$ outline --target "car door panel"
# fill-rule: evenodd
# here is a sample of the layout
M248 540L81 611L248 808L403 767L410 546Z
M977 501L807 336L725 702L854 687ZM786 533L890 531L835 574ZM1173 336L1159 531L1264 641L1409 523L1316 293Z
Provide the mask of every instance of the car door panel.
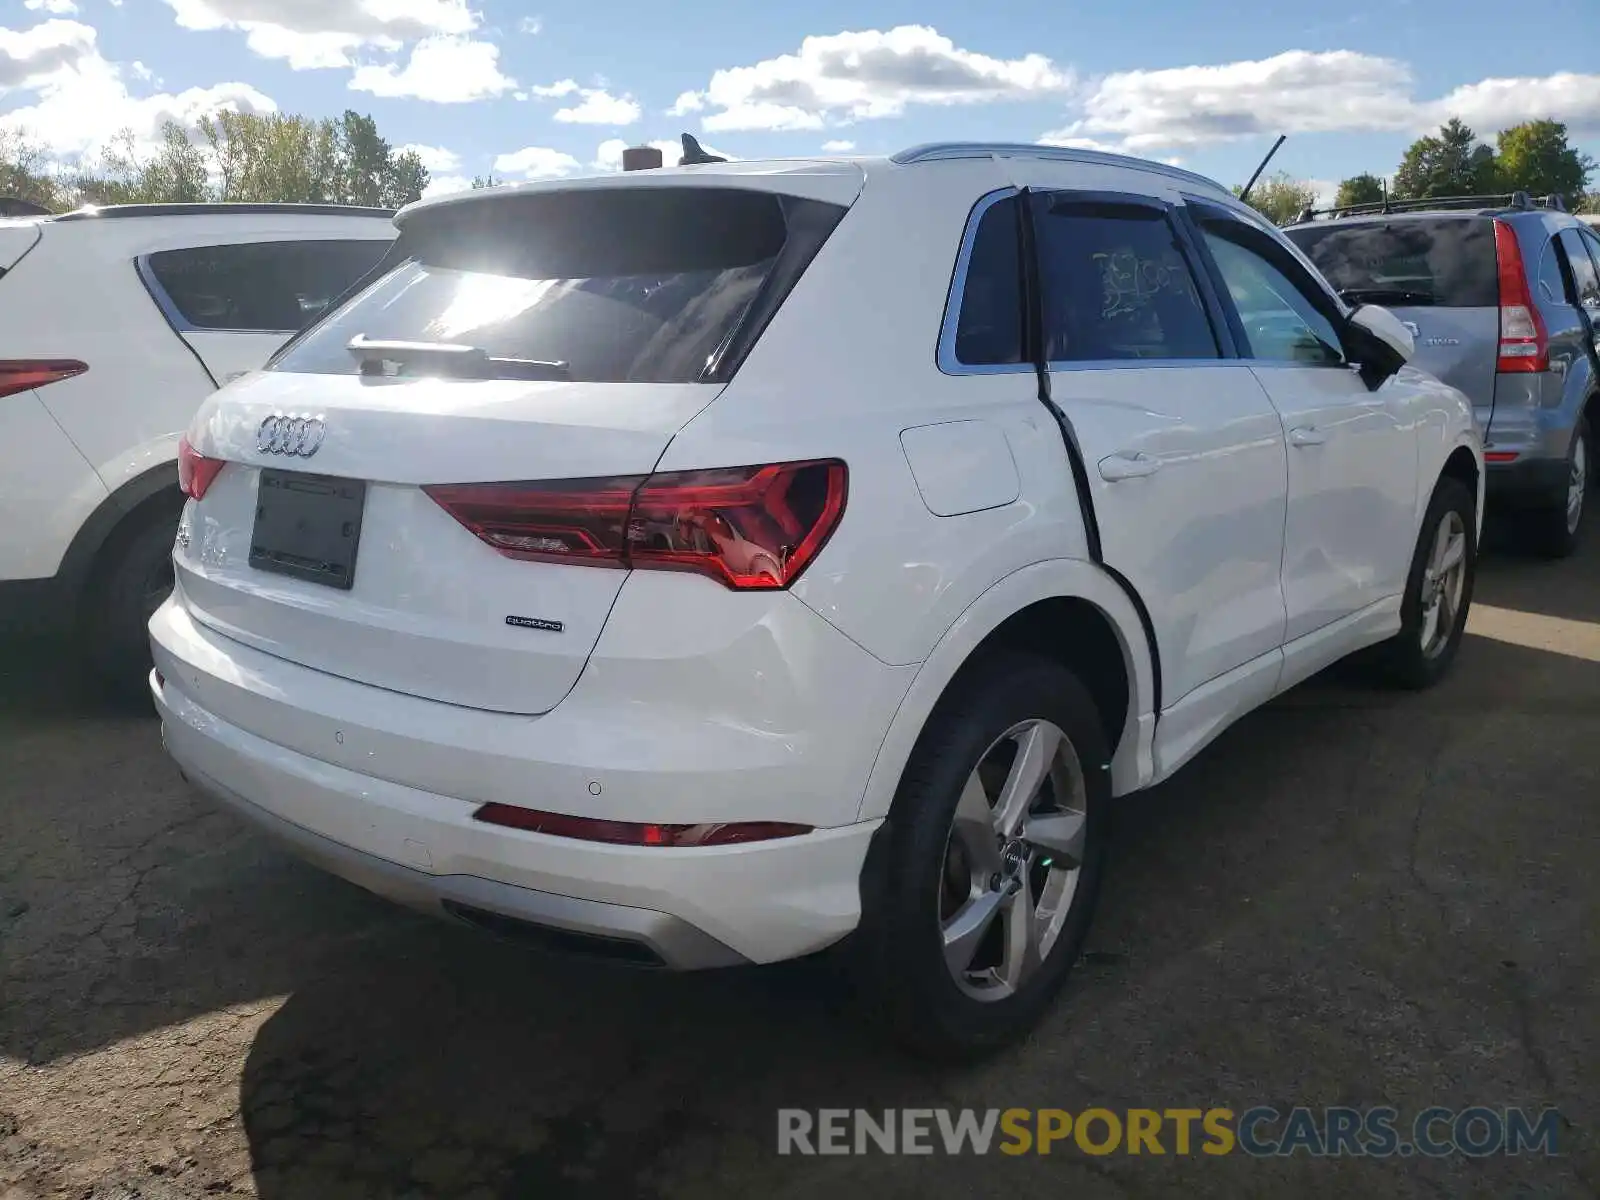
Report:
M1228 297L1240 339L1250 356L1251 369L1279 413L1287 444L1288 489L1282 581L1286 607L1285 640L1289 643L1403 593L1411 556L1417 483L1416 394L1403 378L1393 378L1372 391L1345 357L1338 328L1344 316L1330 293L1275 235L1220 206L1202 205L1196 209L1207 259Z
M1162 665L1164 704L1172 704L1208 681L1279 647L1284 637L1285 609L1280 580L1285 512L1286 455L1281 422L1245 363L1222 361L1152 370L1132 365L1088 369L1060 366L1052 371L1052 396L1071 420L1089 467L1089 486L1105 561L1133 585L1149 609Z
M1284 431L1272 404L1245 362L1222 357L1227 335L1215 326L1210 298L1171 202L1149 196L1038 187L1029 193L1040 279L1043 341L1053 403L1065 414L1082 455L1104 562L1130 584L1149 610L1162 669L1164 707L1251 661L1274 655L1284 638L1285 612L1280 579L1287 484Z

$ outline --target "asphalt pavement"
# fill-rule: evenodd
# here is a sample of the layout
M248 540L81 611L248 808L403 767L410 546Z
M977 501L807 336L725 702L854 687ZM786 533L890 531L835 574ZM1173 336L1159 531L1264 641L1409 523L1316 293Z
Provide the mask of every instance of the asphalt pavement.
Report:
M180 1200L251 1192L269 1200L346 1197L874 1197L1600 1196L1600 536L1574 561L1549 565L1502 550L1484 559L1471 626L1453 678L1422 696L1371 690L1346 670L1316 679L1240 723L1167 785L1119 802L1112 867L1086 958L1034 1037L980 1066L943 1070L903 1060L851 1019L824 971L811 964L676 977L547 957L398 910L289 857L189 790L162 754L153 718L112 712L75 681L59 646L0 645L0 1200ZM779 1156L779 1109L1248 1108L1261 1105L1559 1109L1558 1155L1409 1158L1084 1153L1065 1142L1049 1154Z

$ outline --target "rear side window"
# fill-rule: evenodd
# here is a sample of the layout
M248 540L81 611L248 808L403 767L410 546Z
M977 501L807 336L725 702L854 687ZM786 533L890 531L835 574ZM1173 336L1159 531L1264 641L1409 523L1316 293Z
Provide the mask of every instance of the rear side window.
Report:
M1397 306L1493 307L1498 304L1497 260L1491 220L1470 217L1362 222L1348 225L1306 226L1285 231L1339 293L1350 303L1372 303Z
M284 354L270 369L317 374L376 373L403 376L471 371L471 377L558 378L589 382L693 382L725 379L847 210L825 202L729 188L630 187L485 198L419 214L401 234L405 262L336 311ZM356 338L378 347L351 350Z
M955 357L963 366L1023 363L1023 303L1016 196L1009 196L987 207L977 226L968 261L955 340Z
M1173 229L1162 210L1135 204L1087 202L1042 196L1035 223L1047 360L1051 362L1218 358L1220 350L1191 271L1177 245Z
M187 248L153 253L145 260L149 276L185 326L204 330L291 332L303 328L378 262L391 243L383 239L358 240L272 241Z
M1572 273L1578 303L1590 308L1600 307L1600 275L1586 248L1584 240L1576 229L1561 230L1559 237Z

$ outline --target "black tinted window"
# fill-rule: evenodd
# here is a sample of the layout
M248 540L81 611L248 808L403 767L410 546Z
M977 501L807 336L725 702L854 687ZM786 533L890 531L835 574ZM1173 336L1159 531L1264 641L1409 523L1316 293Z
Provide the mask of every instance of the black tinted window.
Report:
M1019 363L1023 361L1023 306L1015 197L1010 197L992 204L981 217L972 244L963 291L955 341L956 361L966 365Z
M1194 279L1176 243L1173 230L1162 211L1136 206L1079 204L1040 196L1036 222L1046 356L1051 362L1156 359L1209 359L1219 357L1219 349Z
M1255 229L1234 220L1206 220L1202 225L1205 241L1240 318L1250 356L1260 360L1296 362L1318 365L1343 363L1340 338L1309 275L1293 259L1292 254Z
M420 215L401 235L406 262L323 321L273 365L274 370L316 373L356 373L361 363L347 347L359 335L370 341L444 344L472 348L487 356L487 374L515 375L518 361L556 365L560 377L592 382L696 382L708 377L731 338L772 310L846 210L835 205L736 189L654 187L548 193L475 200ZM411 375L446 370L439 357L399 351L385 373Z
M1333 287L1351 301L1397 306L1430 305L1453 307L1495 307L1498 303L1497 261L1492 222L1482 217L1431 219L1400 219L1343 225L1305 226L1285 232L1309 258Z
M325 307L375 266L391 243L381 240L284 241L208 246L158 252L148 256L150 274L185 323L200 329L244 331L297 331L321 314Z
M1595 264L1588 254L1584 240L1577 229L1562 230L1559 236L1573 277L1578 302L1587 307L1600 307L1600 281Z

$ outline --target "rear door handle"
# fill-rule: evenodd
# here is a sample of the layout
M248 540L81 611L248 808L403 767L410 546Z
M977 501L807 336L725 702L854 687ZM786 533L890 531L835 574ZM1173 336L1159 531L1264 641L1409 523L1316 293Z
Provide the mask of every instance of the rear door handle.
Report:
M1153 475L1162 465L1162 459L1140 452L1118 452L1099 461L1098 469L1102 479L1111 482Z
M1288 436L1290 444L1300 447L1324 445L1327 436L1315 427L1304 426L1291 429Z

